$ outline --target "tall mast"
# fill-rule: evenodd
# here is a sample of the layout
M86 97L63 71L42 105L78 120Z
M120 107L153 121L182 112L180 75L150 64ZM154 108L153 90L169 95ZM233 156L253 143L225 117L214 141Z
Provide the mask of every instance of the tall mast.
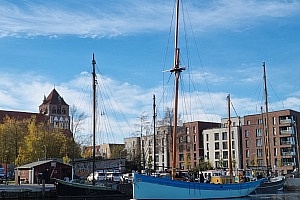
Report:
M155 95L153 95L153 156L154 154L153 160L154 172L156 172L156 110Z
M178 96L179 80L180 74L184 68L180 68L179 65L179 53L180 51L178 47L178 41L179 17L179 1L181 0L177 0L176 13L175 32L175 39L174 58L174 66L170 71L170 72L174 72L175 80L175 84L174 103L174 121L173 126L174 126L173 130L173 134L172 152L172 179L176 178L175 177L176 171L176 145L177 129L177 125L178 105Z
M227 133L228 137L228 153L229 169L229 174L232 181L232 174L233 176L232 169L232 162L231 147L231 120L230 115L231 117L230 108L230 95L229 93L227 97L228 103L228 135Z
M264 90L265 102L266 120L265 133L266 137L267 151L266 163L267 167L267 175L269 175L269 171L270 159L271 155L270 154L270 145L269 126L268 109L268 95L267 90L266 77L265 62L263 62L263 70L264 76L263 74L264 84Z
M94 176L95 170L95 134L96 126L95 128L96 122L96 77L95 68L96 62L94 58L94 53L93 55L93 61L92 59L93 70L92 74L93 80L93 87L92 85L93 89L93 169L92 167L93 171L93 185L95 185L95 180Z

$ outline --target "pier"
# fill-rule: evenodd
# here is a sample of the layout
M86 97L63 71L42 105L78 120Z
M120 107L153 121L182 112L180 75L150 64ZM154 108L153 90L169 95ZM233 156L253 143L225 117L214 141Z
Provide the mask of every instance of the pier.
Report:
M1 184L0 187L0 199L45 199L56 198L56 189L54 184L47 184L43 185L33 184L13 185L9 184L10 185Z

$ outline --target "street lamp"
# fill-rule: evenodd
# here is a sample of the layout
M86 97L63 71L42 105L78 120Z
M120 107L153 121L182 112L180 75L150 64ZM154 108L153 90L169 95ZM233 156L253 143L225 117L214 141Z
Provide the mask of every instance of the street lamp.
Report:
M46 145L43 145L44 149L44 157L46 161L47 159L47 150Z

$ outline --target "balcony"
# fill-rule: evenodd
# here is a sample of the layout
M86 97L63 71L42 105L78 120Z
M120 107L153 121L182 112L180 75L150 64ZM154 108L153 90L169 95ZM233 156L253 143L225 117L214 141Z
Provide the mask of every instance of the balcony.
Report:
M293 131L291 130L280 130L280 135L289 135L293 134Z
M284 156L295 156L296 154L296 152L282 152L281 155Z
M295 145L295 141L280 141L280 144L283 145Z
M292 122L292 120L290 119L282 119L281 121L280 119L280 124L291 124Z

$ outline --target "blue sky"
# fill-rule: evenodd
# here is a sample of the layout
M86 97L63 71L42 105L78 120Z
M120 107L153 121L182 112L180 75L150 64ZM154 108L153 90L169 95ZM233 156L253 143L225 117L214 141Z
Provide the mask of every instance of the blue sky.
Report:
M158 118L162 118L163 108L172 106L170 98L162 100L162 92L164 85L170 85L166 91L171 91L172 78L168 84L170 74L162 71L173 67L173 22L174 0L115 0L47 1L0 1L0 109L37 112L44 95L48 95L54 86L68 104L77 106L81 111L89 113L90 96L85 94L90 84L90 77L92 53L95 53L99 79L115 94L111 105L108 101L110 97L106 97L106 105L116 108L126 119L110 119L111 123L119 122L122 127L131 126L122 131L117 131L107 140L99 136L98 143L122 142L123 138L135 135L139 130L139 116L148 115L150 124L152 119L152 95L156 94ZM300 107L299 75L300 57L300 1L214 0L210 1L184 0L182 5L180 29L179 47L181 48L181 65L188 67L182 74L184 95L191 104L189 117L184 117L184 107L180 108L183 121L195 120L218 121L223 117L227 117L226 96L230 93L234 108L239 116L260 113L259 107L263 105L263 87L262 62L266 61L270 110L291 109L299 111ZM90 133L90 124L86 122L81 134L85 136Z

